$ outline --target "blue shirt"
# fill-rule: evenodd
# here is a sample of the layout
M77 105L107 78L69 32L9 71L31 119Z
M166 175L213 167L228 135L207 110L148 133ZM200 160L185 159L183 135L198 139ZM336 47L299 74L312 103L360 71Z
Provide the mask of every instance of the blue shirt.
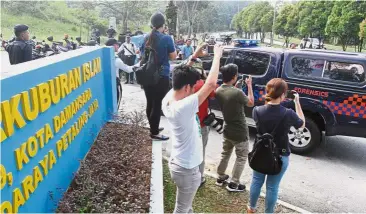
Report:
M157 45L157 51L159 63L163 66L162 76L164 76L169 77L170 69L169 58L169 54L175 52L175 48L174 43L171 37L171 36L155 31L152 33L155 33L158 37L160 39ZM147 40L145 38L145 41L141 47L141 53L143 54L144 52L145 44ZM148 36L151 34L147 35Z
M182 49L183 59L184 60L188 58L193 54L193 48L190 46L184 45Z

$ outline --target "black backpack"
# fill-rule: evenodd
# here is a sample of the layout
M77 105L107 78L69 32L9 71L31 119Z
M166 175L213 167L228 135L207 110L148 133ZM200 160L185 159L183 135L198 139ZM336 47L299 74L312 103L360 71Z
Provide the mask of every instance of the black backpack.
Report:
M275 175L281 172L282 166L282 161L279 149L277 148L274 142L274 137L276 133L277 128L283 121L286 115L287 109L282 118L271 133L267 133L261 134L257 125L257 133L252 151L248 155L248 159L250 167L254 170L263 174L271 175ZM259 122L259 118L257 113L258 124Z
M136 78L138 83L143 86L150 86L157 85L161 77L162 67L163 66L159 64L156 50L153 47L147 46L145 48L143 59L141 63L143 65L137 69L136 70Z

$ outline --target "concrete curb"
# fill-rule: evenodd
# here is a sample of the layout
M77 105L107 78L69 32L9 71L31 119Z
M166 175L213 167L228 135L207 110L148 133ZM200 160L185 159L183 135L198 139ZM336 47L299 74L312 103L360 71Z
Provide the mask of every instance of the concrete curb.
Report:
M278 198L277 203L285 207L293 210L300 213L311 213L311 212L296 206L283 201L279 199ZM213 173L207 172L203 173L208 176L213 178L217 178L217 175ZM260 196L264 198L265 196L264 192L261 192ZM169 161L169 158L165 156L163 156L163 159Z
M162 151L162 142L157 141L153 141L152 144L152 164L151 175L150 196L150 208L149 213L164 213L164 201L163 180L163 171L162 158L163 160Z

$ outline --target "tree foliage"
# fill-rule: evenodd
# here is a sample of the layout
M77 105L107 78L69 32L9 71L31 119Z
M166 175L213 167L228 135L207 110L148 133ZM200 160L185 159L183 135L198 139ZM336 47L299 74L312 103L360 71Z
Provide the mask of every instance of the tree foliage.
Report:
M298 14L299 19L298 32L300 36L305 37L316 37L320 38L324 37L326 24L329 16L332 10L334 2L330 1L301 1L297 3L298 10Z
M271 31L273 22L273 17L274 9L269 2L258 2L245 7L244 9L234 16L232 23L234 28L238 31L243 31L246 33L246 37L252 37L254 33L260 33L262 42L265 37L265 32Z
M291 37L305 38L310 37L317 37L322 42L327 36L327 39L335 38L342 46L345 51L348 45L352 44L361 51L364 39L364 29L365 24L360 24L366 17L366 1L302 1L294 3L284 3L277 12L274 28L275 33L285 37L285 44L287 46ZM254 2L235 15L232 20L232 27L241 35L243 31L246 37L252 37L254 33L259 33L264 36L263 32L272 32L272 27L273 7L267 2ZM261 36L263 42L263 36Z
M353 41L354 44L357 45L360 43L359 38L360 24L365 17L366 6L366 2L346 1L340 1L335 3L327 22L325 32L326 30L327 35L339 38L341 44L344 51L346 50L349 43ZM361 48L358 50L361 51Z
M286 4L281 8L277 17L276 16L276 21L274 27L275 33L284 36L285 40L285 44L287 48L288 46L290 37L294 37L297 33L298 23L298 9L295 5L291 4Z

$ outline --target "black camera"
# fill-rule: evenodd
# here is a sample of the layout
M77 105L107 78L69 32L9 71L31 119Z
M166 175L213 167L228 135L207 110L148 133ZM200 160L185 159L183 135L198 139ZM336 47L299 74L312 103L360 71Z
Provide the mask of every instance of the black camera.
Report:
M222 134L223 132L223 124L218 120L216 118L214 113L210 113L203 121L203 122L206 126L210 126L216 130L219 134Z

